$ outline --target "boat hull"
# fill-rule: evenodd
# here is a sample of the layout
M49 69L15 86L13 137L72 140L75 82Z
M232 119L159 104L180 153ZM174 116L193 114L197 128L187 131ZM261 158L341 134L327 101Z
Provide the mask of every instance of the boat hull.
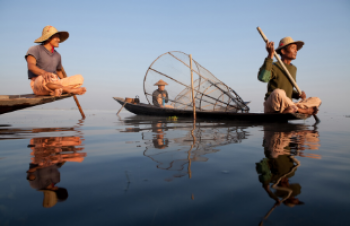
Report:
M39 96L32 94L28 94L24 95L0 95L0 114L8 113L30 107L48 103L67 98L73 96L71 95L63 95L59 97L49 96Z
M287 122L290 120L294 120L307 119L310 115L295 113L282 114L274 113L245 113L223 112L203 112L199 111L196 112L197 118L203 119L214 120L237 121L263 122ZM139 103L139 104L125 103L124 98L114 97L112 98L125 107L126 110L137 115L163 116L192 117L193 115L193 111L186 110L182 110L167 108L162 108L156 107L152 105Z

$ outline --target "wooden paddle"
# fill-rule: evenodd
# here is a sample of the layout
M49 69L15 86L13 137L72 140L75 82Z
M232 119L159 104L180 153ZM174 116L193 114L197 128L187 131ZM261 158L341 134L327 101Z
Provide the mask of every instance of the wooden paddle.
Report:
M296 89L300 96L302 93L297 84L293 78L290 74L288 70L285 66L283 62L281 60L275 50L274 52L274 56L280 64L285 72L287 77L290 81L291 83ZM269 41L263 32L260 28L261 27L257 27L257 29L260 34L265 42L266 43ZM320 121L316 114L313 114L313 115L315 119L316 123L319 123Z
M80 112L83 119L84 119L86 118L84 113L76 96L77 95L73 95L73 97L78 108ZM67 75L63 67L62 68L62 74L64 78L67 78Z

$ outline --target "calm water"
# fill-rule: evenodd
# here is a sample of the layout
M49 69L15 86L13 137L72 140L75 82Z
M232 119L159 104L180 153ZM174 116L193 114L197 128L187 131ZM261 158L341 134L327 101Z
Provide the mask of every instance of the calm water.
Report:
M125 113L118 117L115 112L89 111L85 120L79 120L79 113L74 111L47 111L26 110L0 116L0 225L181 225L348 225L350 218L350 117L342 115L319 114L321 122L317 127L313 126L314 119L286 124L262 124L199 122L194 126L191 120L179 118L176 122L170 118L140 117Z

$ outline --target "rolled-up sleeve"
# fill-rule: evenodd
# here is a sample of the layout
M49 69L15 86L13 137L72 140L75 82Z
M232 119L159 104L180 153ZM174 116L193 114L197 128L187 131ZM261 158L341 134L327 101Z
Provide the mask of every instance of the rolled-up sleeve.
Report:
M272 66L273 60L269 58L265 58L263 65L260 67L257 78L258 78L259 81L265 82L269 82L272 76Z

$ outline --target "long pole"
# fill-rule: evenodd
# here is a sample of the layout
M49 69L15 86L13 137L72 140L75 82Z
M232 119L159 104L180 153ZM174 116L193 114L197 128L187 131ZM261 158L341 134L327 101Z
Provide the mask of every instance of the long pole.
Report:
M80 112L83 119L84 119L86 118L84 113L76 96L77 95L73 95L73 99L74 99L77 106ZM63 67L62 68L62 74L64 78L67 78L67 75Z
M285 66L284 64L276 52L275 50L274 52L274 56L280 64L285 72L287 76L287 77L296 89L300 96L301 95L301 91L298 86L294 79L293 78L290 74L288 70ZM257 27L257 29L260 34L265 42L266 43L269 41L263 32L260 28L261 27ZM318 117L314 114L313 115L316 121L316 123L319 123L320 121Z
M191 83L192 95L193 109L193 113L194 121L196 121L196 113L195 100L194 91L193 76L192 61L192 54L190 54L190 62L191 78Z

